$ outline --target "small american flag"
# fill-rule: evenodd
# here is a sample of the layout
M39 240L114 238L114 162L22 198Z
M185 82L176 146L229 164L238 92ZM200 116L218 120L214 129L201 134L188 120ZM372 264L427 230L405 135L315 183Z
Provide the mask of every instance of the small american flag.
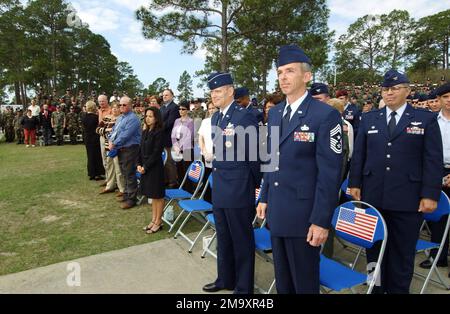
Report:
M255 191L255 200L258 201L261 188L260 190L260 188L256 188Z
M367 241L373 242L373 239L377 225L378 217L359 212L342 207L341 206L336 226L336 230L340 231Z
M188 176L197 180L199 180L201 172L201 167L199 165L195 164L194 163L191 167Z

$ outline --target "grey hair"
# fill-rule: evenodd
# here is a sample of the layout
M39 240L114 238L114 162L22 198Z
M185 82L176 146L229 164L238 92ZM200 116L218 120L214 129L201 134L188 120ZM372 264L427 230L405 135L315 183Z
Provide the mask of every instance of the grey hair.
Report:
M300 66L301 64L301 68L303 72L312 72L312 65L311 65L307 63L301 63Z

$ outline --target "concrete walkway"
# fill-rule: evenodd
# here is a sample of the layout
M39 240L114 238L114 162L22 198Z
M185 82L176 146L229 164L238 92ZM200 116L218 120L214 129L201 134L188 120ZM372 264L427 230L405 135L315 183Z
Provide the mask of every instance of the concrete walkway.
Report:
M0 293L202 293L202 286L216 279L216 268L215 259L209 256L204 259L200 258L200 246L191 254L187 253L187 242L181 239L167 239L146 244L65 262L0 277ZM74 262L79 264L80 276L80 286L68 286L67 280L72 283L76 280Z
M205 259L201 259L202 244L198 243L191 254L187 253L188 243L181 238L177 239L170 238L163 240L119 250L82 258L0 277L0 293L62 293L66 294L89 293L144 293L199 294L203 293L202 286L215 280L216 276L216 260L208 254ZM255 284L267 291L273 279L273 265L257 255L255 269ZM335 251L339 258L350 261L353 256L337 245ZM429 283L426 293L450 293L439 286ZM419 293L422 282L414 279L411 288L411 293ZM439 268L440 272L450 281L447 277L448 272L447 268ZM416 265L423 259L423 255L416 259ZM75 276L79 264L79 278ZM79 286L71 284L77 283L77 279L81 279Z

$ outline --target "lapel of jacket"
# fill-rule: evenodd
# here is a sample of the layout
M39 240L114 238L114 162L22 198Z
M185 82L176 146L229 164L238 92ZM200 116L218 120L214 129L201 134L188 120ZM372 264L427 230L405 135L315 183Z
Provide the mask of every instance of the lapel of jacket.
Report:
M375 126L384 137L388 140L389 140L389 134L387 126L386 117L386 108L382 108L376 118L376 126ZM370 125L369 128L371 127Z
M214 143L216 143L219 138L220 137L218 135L222 136L222 133L219 129L216 129L216 127L221 129L222 130L224 130L227 126L231 119L233 113L235 109L235 103L232 103L226 114L222 119L220 125L216 125L218 124L219 115L220 111L218 111L212 116L211 120L211 124L212 130L217 130L218 133L220 131L220 133L216 134L212 131L212 138Z
M409 105L407 105L407 106L394 131L394 133L391 138L391 140L393 140L398 137L402 133L406 126L408 126L410 124L411 120L414 116L414 112L413 108Z
M233 114L236 109L236 104L233 102L230 106L227 112L223 118L222 119L221 124L220 122L220 127L222 130L226 128L231 120Z
M299 107L290 120L288 127L288 131L283 133L281 136L280 140L280 144L282 144L289 136L301 123L301 119L306 115L309 108L312 97L309 93L305 99L300 105ZM284 111L284 107L283 105L283 110L281 114L282 115ZM280 127L281 125L281 120L280 122Z

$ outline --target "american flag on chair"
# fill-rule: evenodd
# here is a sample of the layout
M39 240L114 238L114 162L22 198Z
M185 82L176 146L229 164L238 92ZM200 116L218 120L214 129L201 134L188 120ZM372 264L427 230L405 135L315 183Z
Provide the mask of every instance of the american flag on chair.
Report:
M338 219L336 225L336 230L340 231L367 241L373 242L373 239L378 221L378 217L370 215L360 212L341 207L339 213Z
M188 172L189 177L193 178L197 180L199 180L201 172L201 167L197 164L193 164L190 168L189 174Z

